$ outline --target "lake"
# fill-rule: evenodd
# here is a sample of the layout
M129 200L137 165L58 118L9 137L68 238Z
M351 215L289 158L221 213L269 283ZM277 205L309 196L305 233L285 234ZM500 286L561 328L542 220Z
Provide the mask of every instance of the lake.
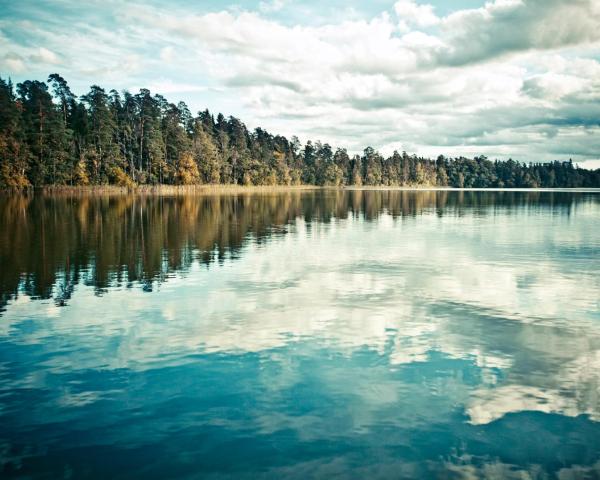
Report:
M600 192L346 191L333 189L245 194L157 196L143 195L17 195L0 197L0 475L4 478L208 478L212 479L297 478L540 478L600 478Z

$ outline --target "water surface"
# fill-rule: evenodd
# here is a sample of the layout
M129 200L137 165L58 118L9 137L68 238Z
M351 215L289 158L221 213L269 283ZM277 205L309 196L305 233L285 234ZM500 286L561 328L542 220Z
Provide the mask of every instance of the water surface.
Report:
M434 192L321 190L270 194L160 197L144 196L13 196L0 198L0 475L4 478L556 478L600 478L600 192Z

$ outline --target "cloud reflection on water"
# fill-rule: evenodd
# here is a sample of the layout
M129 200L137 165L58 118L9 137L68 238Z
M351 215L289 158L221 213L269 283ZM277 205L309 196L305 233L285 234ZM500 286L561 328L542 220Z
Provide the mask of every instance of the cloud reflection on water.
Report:
M327 192L286 196L211 198L97 200L81 199L57 207L76 214L68 231L80 238L90 230L92 241L74 242L48 268L56 268L56 279L44 288L46 300L34 300L30 274L22 271L18 297L8 301L0 329L4 342L37 346L44 352L43 369L53 373L76 369L151 369L158 365L192 362L196 354L260 354L283 366L286 348L311 342L349 357L364 348L375 351L391 370L430 361L433 354L470 362L481 376L474 386L458 378L445 387L451 405L458 401L473 425L487 424L511 412L534 411L600 420L600 325L597 314L600 298L600 245L597 222L600 211L598 195L536 194L535 202L526 194L501 197L484 194L441 193ZM398 402L402 391L413 388L397 380L389 384L383 377L377 391L354 389L370 383L361 378L347 390L361 398L355 413L359 425L373 420L368 411ZM130 230L118 229L111 223L100 240L91 222L114 222L121 214L130 219ZM140 241L155 242L159 227L170 229L175 242L151 246L156 252L140 250ZM291 367L264 382L291 385L302 380ZM72 404L95 401L102 397L90 391L76 396L67 393L60 401ZM322 385L334 395L344 389L338 378L324 378L331 373L324 369ZM60 289L71 282L66 308L56 301ZM45 223L46 235L61 235L55 223ZM22 385L43 381L38 374L19 380ZM128 278L146 285L152 293L130 286ZM125 262L128 275L116 276L118 262ZM73 256L70 271L55 267ZM143 231L136 233L134 220L139 213ZM33 200L25 200L24 209L40 208ZM422 382L435 382L435 372ZM105 267L98 263L112 254ZM78 261L80 273L71 276ZM28 235L17 229L16 238Z

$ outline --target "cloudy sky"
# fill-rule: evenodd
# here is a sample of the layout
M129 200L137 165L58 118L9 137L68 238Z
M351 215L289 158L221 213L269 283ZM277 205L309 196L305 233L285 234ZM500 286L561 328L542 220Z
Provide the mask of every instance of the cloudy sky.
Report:
M175 102L183 99L195 111L206 108L241 118L252 128L261 126L274 133L327 142L357 152L369 144L387 154L395 149L432 156L442 153L449 156L483 154L493 158L533 161L572 158L582 166L600 168L600 0L426 0L418 1L298 0L177 1L165 3L155 0L140 3L117 1L22 0L17 2L0 1L0 75L17 82L26 79L46 79L49 73L62 73L77 94L83 94L92 83L121 90L147 87Z

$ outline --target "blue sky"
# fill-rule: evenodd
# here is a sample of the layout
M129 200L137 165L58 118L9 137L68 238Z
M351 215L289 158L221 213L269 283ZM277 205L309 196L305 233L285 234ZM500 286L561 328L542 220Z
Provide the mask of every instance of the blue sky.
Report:
M227 2L205 1L149 2L28 0L3 3L0 15L0 75L14 80L43 79L55 71L66 77L75 93L84 94L92 83L120 90L147 87L175 102L183 99L195 111L205 108L242 118L251 128L261 126L281 135L298 135L302 141L320 139L356 152L369 144L387 154L395 149L433 156L443 153L449 156L484 154L492 158L515 158L530 161L572 158L583 166L600 166L600 2L589 0L412 1L313 1L271 0Z

